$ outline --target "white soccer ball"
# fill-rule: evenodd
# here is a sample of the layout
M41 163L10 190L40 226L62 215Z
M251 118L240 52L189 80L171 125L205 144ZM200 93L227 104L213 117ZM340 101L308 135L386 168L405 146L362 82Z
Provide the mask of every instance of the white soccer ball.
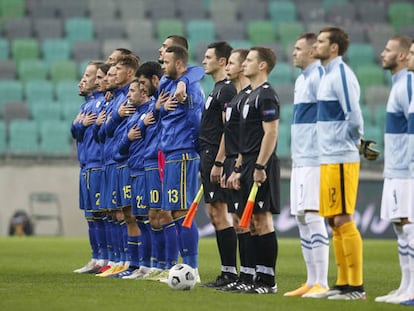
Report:
M193 289L196 283L196 279L195 270L190 266L186 264L177 264L169 270L168 281L168 285L171 289L176 290L189 290Z

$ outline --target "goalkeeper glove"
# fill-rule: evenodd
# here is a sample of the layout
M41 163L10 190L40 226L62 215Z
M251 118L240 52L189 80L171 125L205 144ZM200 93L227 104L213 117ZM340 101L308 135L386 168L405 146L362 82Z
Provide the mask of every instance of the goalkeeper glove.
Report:
M362 139L361 138L361 142L359 146L359 154L364 156L365 159L372 161L377 159L380 154L380 151L378 150L373 148L373 147L376 143L375 141Z

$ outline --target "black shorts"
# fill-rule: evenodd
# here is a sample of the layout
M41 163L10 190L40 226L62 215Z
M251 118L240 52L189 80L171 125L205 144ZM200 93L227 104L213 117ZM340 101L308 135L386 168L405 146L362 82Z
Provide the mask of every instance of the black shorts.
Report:
M231 213L236 213L240 215L241 216L240 210L242 210L241 206L240 205L240 191L238 191L231 189L226 189L226 200L228 208L228 212ZM237 157L230 157L225 159L224 166L224 173L226 177L226 181L232 173L234 168Z
M211 148L207 148L203 149L200 153L200 169L201 179L204 189L204 197L205 203L214 203L218 201L226 202L226 196L225 189L221 188L218 183L211 183L210 178L210 173L215 161L218 149L215 147Z
M267 178L265 182L259 188L257 194L253 213L257 213L265 211L269 211L273 214L280 214L280 165L279 160L275 154L272 154L267 164L266 172ZM243 161L241 179L241 201L246 203L253 183L253 179L254 165L258 155L243 155ZM244 210L245 203L241 206Z

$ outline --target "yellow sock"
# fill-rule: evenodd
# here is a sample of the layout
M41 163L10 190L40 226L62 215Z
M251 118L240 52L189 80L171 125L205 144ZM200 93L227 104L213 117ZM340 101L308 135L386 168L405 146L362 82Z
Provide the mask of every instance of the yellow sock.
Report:
M348 277L347 273L348 271L345 257L343 247L343 243L340 232L338 228L332 228L333 236L333 246L335 257L337 268L337 278L336 285L348 285Z
M343 224L343 225L337 228L339 229L342 239L344 254L346 260L348 272L348 284L352 286L359 286L363 285L363 250L362 239L359 231L356 226L354 221Z

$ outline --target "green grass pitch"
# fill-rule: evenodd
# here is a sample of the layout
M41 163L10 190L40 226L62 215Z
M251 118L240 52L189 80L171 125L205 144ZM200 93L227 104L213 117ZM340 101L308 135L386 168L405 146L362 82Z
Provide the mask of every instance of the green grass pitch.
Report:
M361 310L402 310L408 307L373 302L374 298L399 286L400 274L395 240L364 240L364 279L368 297L366 301L332 301L316 299L292 298L283 297L283 293L300 285L305 279L305 270L298 239L279 239L279 255L277 265L277 278L279 293L275 295L255 295L227 293L197 286L191 291L172 291L166 284L148 281L109 279L98 278L93 275L83 275L72 273L74 269L83 265L88 261L90 254L87 238L65 238L43 237L17 238L2 237L0 241L0 311L39 310L97 310L101 311L110 310L172 310L244 311L257 310L316 310L320 311ZM210 281L219 273L219 262L215 239L203 238L200 242L199 250L200 256L200 271L202 282ZM334 284L336 271L331 248L329 284Z

